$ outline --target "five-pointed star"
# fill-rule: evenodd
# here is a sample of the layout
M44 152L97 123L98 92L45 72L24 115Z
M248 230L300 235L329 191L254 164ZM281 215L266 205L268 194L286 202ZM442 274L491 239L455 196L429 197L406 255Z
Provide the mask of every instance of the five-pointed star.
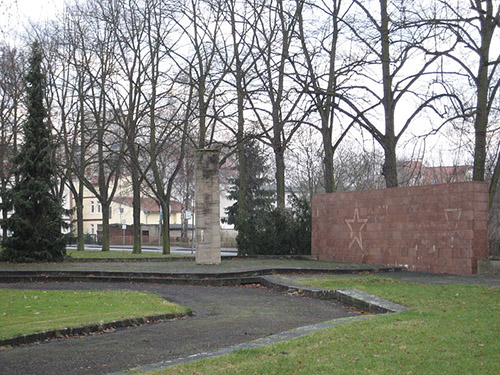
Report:
M354 242L357 242L361 249L363 249L362 238L361 232L369 219L359 219L359 213L358 208L355 208L354 215L352 219L344 219L351 232L351 238L352 240L349 246L350 249Z

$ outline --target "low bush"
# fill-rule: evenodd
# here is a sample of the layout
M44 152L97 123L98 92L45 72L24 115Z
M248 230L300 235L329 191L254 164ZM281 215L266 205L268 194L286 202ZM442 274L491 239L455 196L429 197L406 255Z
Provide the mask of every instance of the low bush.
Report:
M238 225L238 231L237 242L239 255L302 255L311 253L311 208L308 201L293 196L291 208L283 210L275 208L259 211Z

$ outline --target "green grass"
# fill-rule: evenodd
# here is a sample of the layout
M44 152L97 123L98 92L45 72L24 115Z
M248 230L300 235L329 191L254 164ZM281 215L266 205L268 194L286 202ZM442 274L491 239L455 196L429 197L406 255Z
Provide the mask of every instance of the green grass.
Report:
M406 305L410 310L401 314L382 315L363 320L350 322L300 338L270 346L235 352L231 354L151 372L157 374L330 374L376 374L421 375L467 374L496 375L500 373L500 287L488 287L452 285L446 286L429 286L406 283L376 277L344 278L332 278L306 280L307 285L331 289L354 288Z
M165 255L159 252L144 252L140 254L134 254L130 252L126 251L118 251L114 250L106 251L94 250L90 250L78 251L74 249L67 249L67 255L74 259L91 258L136 258L171 257L179 257L191 256L188 254L171 254Z
M53 329L59 329L69 327L76 327L89 324L168 313L184 313L191 309L167 301L153 293L129 291L68 291L36 290L22 290L0 289L0 340L24 334L28 334Z

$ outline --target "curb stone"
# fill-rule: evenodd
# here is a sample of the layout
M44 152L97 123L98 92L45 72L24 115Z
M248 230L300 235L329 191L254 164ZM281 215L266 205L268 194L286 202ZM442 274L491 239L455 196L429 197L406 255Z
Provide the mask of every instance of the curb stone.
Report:
M215 273L192 273L188 272L176 273L140 272L104 271L58 271L54 270L36 271L31 270L21 271L3 271L0 275L0 283L18 282L47 281L82 281L87 280L97 281L142 282L165 283L178 283L185 279L189 285L196 280L202 280L208 284L211 280L218 280L241 279L266 275L281 274L292 274L296 273L307 274L350 274L365 273L396 272L403 271L405 268L397 267L391 267L371 268L370 267L357 269L285 268L264 268L252 270L219 272Z
M286 282L273 275L271 276L265 276L261 277L263 285L277 290L291 294L303 295L314 298L323 299L334 299L346 305L362 310L375 313L394 313L406 311L406 307L376 296L357 290L352 289L336 290L332 290L310 287L292 283Z
M335 299L342 303L356 308L375 313L397 313L407 311L406 307L358 290L351 289L339 290L330 290L310 287L284 282L274 275L269 276L260 276L261 281L260 284L273 289L291 294L304 295L308 297L322 299ZM352 317L336 319L332 321L310 325L279 333L252 341L236 345L210 352L204 352L185 357L160 362L128 369L127 372L115 372L107 375L128 375L132 371L142 372L156 370L175 365L187 363L193 361L227 354L239 350L249 349L268 345L304 336L319 330L336 326L348 322L374 318L375 316L370 316L364 315Z
M187 311L186 313L168 314L161 314L143 317L125 319L108 322L104 322L86 325L78 327L71 327L44 331L31 334L28 334L0 340L0 347L5 346L16 346L34 343L36 342L60 338L67 336L78 336L105 331L111 329L137 326L149 323L172 320L183 318L194 315L192 311Z
M262 338L248 342L234 345L229 347L209 352L205 352L199 353L185 357L155 363L147 365L140 366L122 371L106 374L109 375L130 375L130 372L141 372L157 370L167 367L203 359L231 353L235 351L255 348L273 344L304 336L317 331L321 329L325 329L353 321L369 319L375 318L367 315L344 318L341 318L330 321L301 327L291 330L275 334Z
M334 298L344 304L347 304L356 308L375 313L394 313L403 312L407 310L404 306L392 302L380 297L371 295L361 291L353 289L335 290L336 297Z
M141 283L178 285L221 286L233 286L258 283L260 279L259 277L251 277L247 276L243 277L211 278L179 278L167 276L166 277L150 276L116 276L110 275L84 274L49 274L41 273L37 275L12 275L0 276L0 283L38 282L96 282Z

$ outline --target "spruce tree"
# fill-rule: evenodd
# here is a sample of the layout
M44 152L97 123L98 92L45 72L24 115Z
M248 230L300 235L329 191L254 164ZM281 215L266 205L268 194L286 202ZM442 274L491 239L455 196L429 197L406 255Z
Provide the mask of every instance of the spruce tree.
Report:
M65 253L66 237L60 232L64 224L62 217L64 210L61 204L53 192L56 181L56 175L53 163L54 147L51 140L51 130L46 120L47 112L44 104L45 86L45 77L42 71L42 50L39 42L33 42L26 79L27 101L27 119L23 126L24 136L24 142L19 153L14 160L13 168L19 177L18 181L8 193L8 202L13 210L13 214L2 222L11 232L12 236L3 239L3 250L0 257L4 260L18 262L39 261L58 261L63 259Z
M259 230L258 226L262 216L267 214L273 209L272 205L274 192L264 188L272 182L267 176L268 168L267 162L260 148L255 140L249 140L244 144L245 156L245 168L248 174L247 178L248 182L245 192L245 204L246 208L244 217L240 216L238 211L239 185L239 176L231 182L235 185L229 191L228 198L236 202L226 209L228 223L233 224L238 232L237 238L238 249L239 255L252 254L256 253L254 243Z
M236 239L238 247L238 255L302 255L311 253L311 204L306 200L292 195L290 199L291 207L284 209L277 208L273 203L275 199L275 193L271 188L271 181L267 176L269 169L265 156L255 140L246 141L244 146L245 154L245 168L248 174L248 182L245 192L245 203L246 207L244 216L240 215L238 208L239 204L239 177L232 181L234 185L229 191L228 197L236 202L226 209L227 216L227 223L233 224L238 232Z

